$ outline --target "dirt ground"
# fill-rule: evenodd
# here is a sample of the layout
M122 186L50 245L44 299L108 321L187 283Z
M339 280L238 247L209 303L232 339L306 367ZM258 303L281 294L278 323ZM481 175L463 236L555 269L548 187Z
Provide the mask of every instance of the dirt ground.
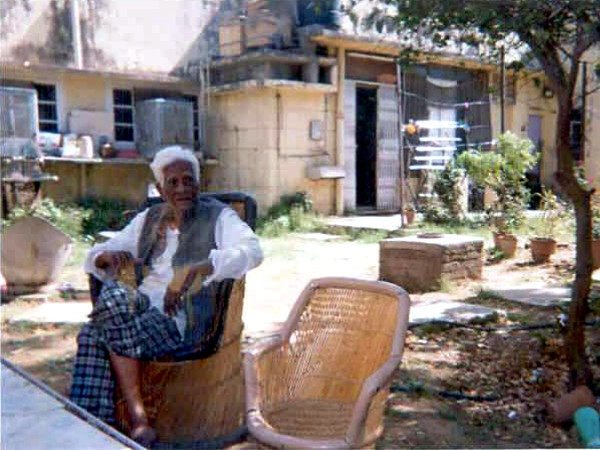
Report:
M437 325L425 325L412 328L408 334L403 362L394 379L385 424L384 434L378 443L379 448L507 448L576 447L580 445L573 427L562 428L549 425L544 415L544 404L564 392L567 372L562 355L562 340L557 318L564 311L559 308L526 307L501 300L480 289L488 285L511 285L532 281L545 281L551 284L568 283L573 275L573 247L563 245L550 264L532 265L527 249L520 249L516 258L485 265L483 280L444 286L444 294L470 302L494 307L503 311L493 323L453 328ZM346 276L376 279L378 274L378 246L376 242L332 239L320 234L298 235L263 240L265 263L248 275L244 315L246 336L254 338L273 332L286 317L298 294L310 279L325 276ZM36 296L25 299L21 298L2 305L2 355L39 378L61 393L67 394L79 325L45 325L9 321L12 317L43 302ZM60 282L70 282L75 288L77 301L90 301L85 289L85 279L79 267L86 248L81 245L76 249L73 259L62 275ZM598 378L600 330L597 326L587 328L590 355ZM596 318L600 309L600 285L596 282L592 305ZM414 304L425 300L425 296L411 295ZM61 301L61 297L55 292L50 300ZM541 323L546 327L534 329Z

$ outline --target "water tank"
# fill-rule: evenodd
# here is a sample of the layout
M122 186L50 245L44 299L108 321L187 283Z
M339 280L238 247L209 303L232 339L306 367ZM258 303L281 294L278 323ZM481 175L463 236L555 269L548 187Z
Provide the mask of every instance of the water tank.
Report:
M141 154L148 158L152 158L163 147L176 144L193 148L194 144L193 128L194 124L193 113L193 105L186 100L170 99L151 99L136 103L135 113L136 131L137 136L136 143Z

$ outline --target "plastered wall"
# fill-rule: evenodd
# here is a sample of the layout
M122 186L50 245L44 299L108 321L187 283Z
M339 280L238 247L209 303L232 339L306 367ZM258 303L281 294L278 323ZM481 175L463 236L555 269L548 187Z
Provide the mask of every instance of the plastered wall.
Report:
M335 127L334 96L320 91L298 88L257 88L219 94L213 98L211 113L213 126L209 142L219 161L218 165L205 168L208 190L242 190L250 192L257 198L261 212L265 212L268 207L278 202L281 194L292 194L299 191L306 191L313 200L315 209L323 213L332 213L334 205L334 182L330 180L313 181L307 178L307 169L312 165L332 165L334 161ZM310 122L314 120L320 120L323 126L322 139L312 140L309 136Z

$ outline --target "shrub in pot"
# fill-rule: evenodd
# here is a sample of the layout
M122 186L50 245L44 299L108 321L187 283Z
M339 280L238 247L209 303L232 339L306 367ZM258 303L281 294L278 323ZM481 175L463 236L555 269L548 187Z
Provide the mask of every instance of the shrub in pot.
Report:
M548 189L543 189L541 196L540 207L541 214L538 225L535 230L535 235L530 238L530 247L533 261L537 263L544 263L549 261L551 256L556 252L557 241L555 240L557 228L561 220L562 216L556 196Z
M457 157L457 165L465 170L468 176L475 186L482 188L490 188L495 194L496 199L489 216L492 220L497 230L494 235L495 245L508 257L515 256L517 245L517 237L511 232L522 223L527 203L529 199L529 192L526 186L526 174L535 164L538 157L531 152L532 144L530 140L520 138L512 133L508 132L500 136L497 146L490 151L472 150L463 153Z

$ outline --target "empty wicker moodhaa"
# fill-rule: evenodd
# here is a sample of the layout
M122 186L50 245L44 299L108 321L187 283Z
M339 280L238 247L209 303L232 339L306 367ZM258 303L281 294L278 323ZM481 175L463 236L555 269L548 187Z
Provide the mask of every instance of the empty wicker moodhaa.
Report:
M383 430L383 414L392 374L401 362L411 300L404 290L390 283L342 278L324 278L312 281L301 294L282 330L278 336L249 350L245 355L244 368L246 380L246 412L249 431L260 443L277 448L359 448L373 445Z
M243 279L234 283L229 302L222 343L218 351L208 358L176 362L147 362L142 365L141 386L145 407L152 425L158 433L159 442L176 444L179 446L200 441L213 441L217 445L238 440L245 430L244 423L244 387L242 365L241 343L244 284ZM129 431L129 419L125 399L119 399L117 405L117 419L122 429Z

